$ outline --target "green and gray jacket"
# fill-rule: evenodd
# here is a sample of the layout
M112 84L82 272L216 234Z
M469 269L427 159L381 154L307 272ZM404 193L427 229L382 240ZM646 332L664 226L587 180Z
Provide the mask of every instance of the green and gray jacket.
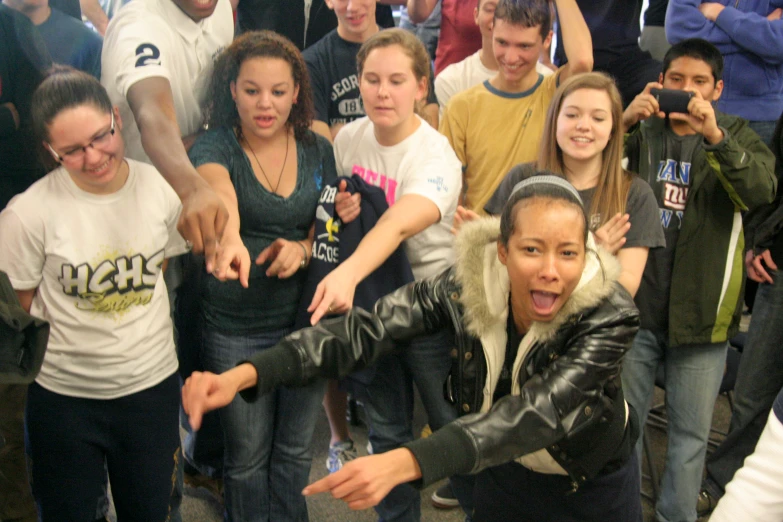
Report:
M743 118L716 112L717 122L725 135L724 140L714 146L706 143L693 156L691 170L692 181L675 250L669 302L669 346L723 342L735 335L738 329L744 283L744 240L742 230L742 213L773 201L777 184L773 172L775 158ZM631 129L626 138L625 153L628 159L628 168L647 180L656 175L658 166L650 164L653 158L661 157L658 148L663 147L666 122L657 118L651 118Z

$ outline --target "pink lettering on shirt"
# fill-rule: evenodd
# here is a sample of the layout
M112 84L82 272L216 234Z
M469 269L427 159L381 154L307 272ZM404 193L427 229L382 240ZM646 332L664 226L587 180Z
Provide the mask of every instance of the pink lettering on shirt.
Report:
M369 184L371 185L380 187L386 195L387 202L389 206L393 205L396 200L396 191L398 183L396 180L389 178L385 175L376 172L358 165L354 165L352 169L352 174L357 174Z

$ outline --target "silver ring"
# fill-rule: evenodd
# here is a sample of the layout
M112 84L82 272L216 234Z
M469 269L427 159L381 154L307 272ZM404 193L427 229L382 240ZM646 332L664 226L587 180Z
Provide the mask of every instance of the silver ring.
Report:
M185 240L186 249L189 251L192 250L193 247L193 243L191 241L187 240Z
M331 305L328 308L328 312L331 313L333 312L333 309Z

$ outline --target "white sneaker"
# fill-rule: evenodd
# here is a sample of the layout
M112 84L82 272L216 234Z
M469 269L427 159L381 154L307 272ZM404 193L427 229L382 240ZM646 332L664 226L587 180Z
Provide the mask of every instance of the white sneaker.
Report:
M356 459L358 454L353 441L349 439L330 445L326 462L326 466L330 474L333 473L341 469L346 462Z

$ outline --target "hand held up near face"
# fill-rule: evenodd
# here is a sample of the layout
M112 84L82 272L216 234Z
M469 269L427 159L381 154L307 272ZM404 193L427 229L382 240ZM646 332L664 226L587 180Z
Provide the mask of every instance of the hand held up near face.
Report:
M678 113L669 113L669 120L685 122L695 132L704 136L705 140L713 146L723 140L724 134L717 125L715 111L711 101L705 100L702 95L698 90L693 90L694 95L688 103L688 114Z
M665 118L665 114L660 111L660 107L658 101L650 92L652 88L663 89L663 85L657 82L650 82L645 87L643 91L638 95L634 99L625 110L623 114L623 122L625 133L638 122L647 119L652 116L660 118Z

